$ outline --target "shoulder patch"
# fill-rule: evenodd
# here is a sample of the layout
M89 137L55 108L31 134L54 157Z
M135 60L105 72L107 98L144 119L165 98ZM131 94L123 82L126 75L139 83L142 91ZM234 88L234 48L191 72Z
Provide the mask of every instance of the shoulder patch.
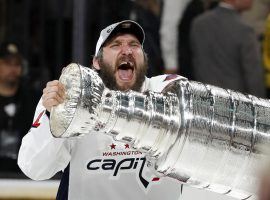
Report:
M175 79L179 76L176 74L168 74L164 80L163 81L163 82Z

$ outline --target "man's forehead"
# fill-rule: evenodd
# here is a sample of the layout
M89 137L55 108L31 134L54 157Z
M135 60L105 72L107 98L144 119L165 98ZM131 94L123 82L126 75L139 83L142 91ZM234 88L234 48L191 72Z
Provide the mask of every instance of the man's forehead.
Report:
M106 46L111 43L117 41L121 42L122 41L134 42L138 42L140 44L139 40L138 39L134 34L130 33L117 33L117 34L111 37L104 45L105 46Z

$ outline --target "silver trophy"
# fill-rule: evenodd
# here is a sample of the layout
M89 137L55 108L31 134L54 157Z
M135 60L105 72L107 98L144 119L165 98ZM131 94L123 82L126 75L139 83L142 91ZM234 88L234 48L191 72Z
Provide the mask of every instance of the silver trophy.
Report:
M67 95L65 102L52 109L50 121L51 132L56 137L66 137L81 136L96 130L113 136L115 140L129 143L132 147L145 153L149 164L158 175L172 177L186 184L224 194L240 199L246 199L257 194L258 172L267 156L264 152L264 148L270 144L270 102L264 99L260 99L254 96L241 94L241 93L187 80L186 78L181 78L168 85L162 93L147 92L141 93L131 91L127 92L113 91L106 88L96 72L88 68L83 67L77 64L69 64L62 73L60 80L65 86Z

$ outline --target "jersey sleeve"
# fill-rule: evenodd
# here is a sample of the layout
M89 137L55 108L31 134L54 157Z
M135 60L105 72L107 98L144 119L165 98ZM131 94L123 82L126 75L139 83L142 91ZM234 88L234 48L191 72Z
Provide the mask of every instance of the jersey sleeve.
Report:
M69 162L71 157L70 153L71 151L72 139L58 138L53 137L50 131L49 122L49 118L46 114L46 110L44 106L42 106L41 99L37 106L32 126L27 134L23 137L21 145L18 156L18 164L22 171L30 178L36 180L42 180L51 178L57 172L65 169Z

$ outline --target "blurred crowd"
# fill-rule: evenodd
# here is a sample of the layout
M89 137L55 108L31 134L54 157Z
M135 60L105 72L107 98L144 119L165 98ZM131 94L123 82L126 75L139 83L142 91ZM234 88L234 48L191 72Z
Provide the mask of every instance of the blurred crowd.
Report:
M179 74L193 80L247 93L264 98L270 98L270 0L130 0L75 0L61 0L57 1L49 0L36 1L32 0L0 0L0 176L5 176L7 172L21 173L16 164L17 154L21 138L31 126L36 124L32 120L35 106L47 81L58 78L63 67L71 62L78 62L86 66L90 65L99 31L107 25L120 20L129 19L135 20L144 28L146 35L144 47L149 58L148 77L164 74Z

